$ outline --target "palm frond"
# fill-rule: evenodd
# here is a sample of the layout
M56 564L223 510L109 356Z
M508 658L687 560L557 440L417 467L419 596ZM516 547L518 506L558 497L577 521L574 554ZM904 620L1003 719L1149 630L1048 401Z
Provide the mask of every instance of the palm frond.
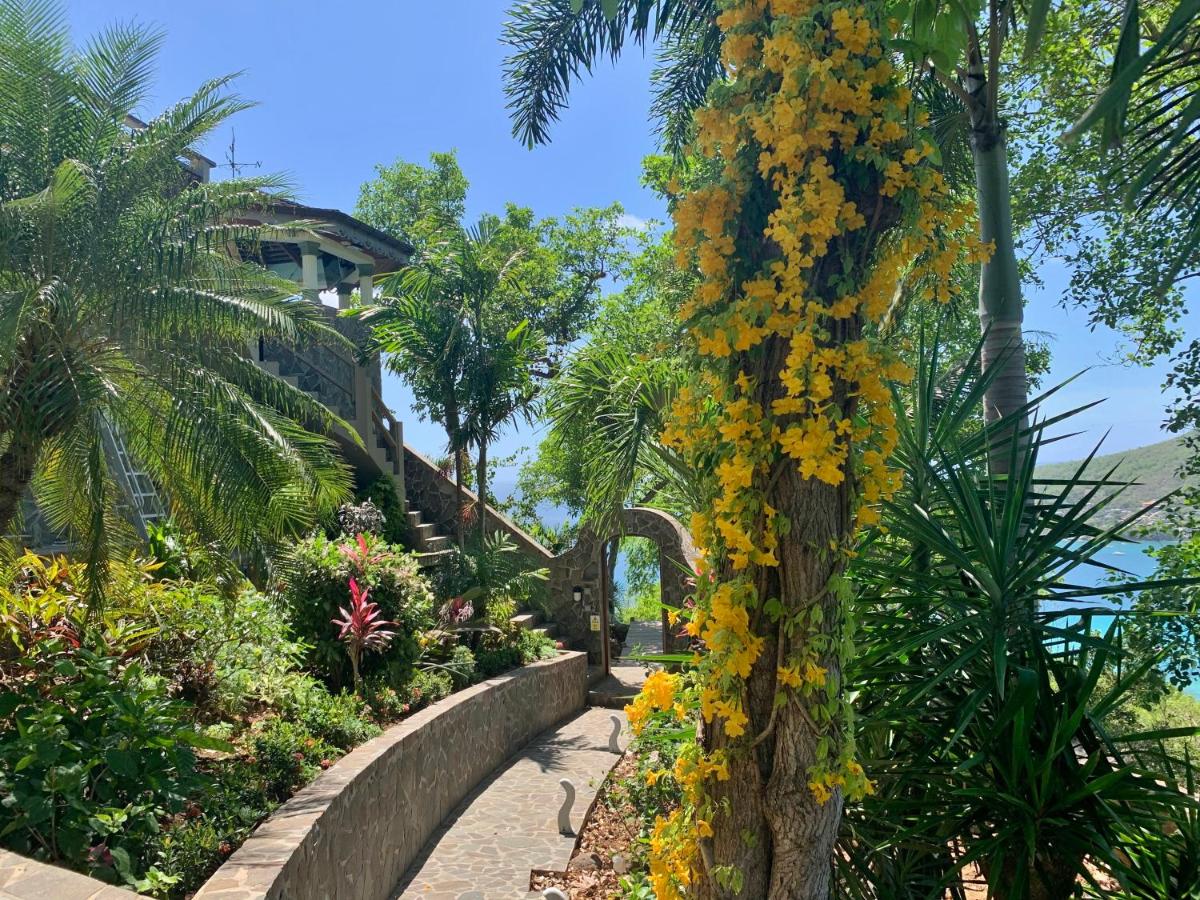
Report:
M511 6L502 41L512 48L505 64L505 92L513 120L513 134L529 146L549 141L549 129L566 107L570 87L604 58L616 61L628 39L643 47L672 35L698 35L703 24L715 22L717 4L711 0L620 0L610 14L598 0L550 0L546 2L521 2Z

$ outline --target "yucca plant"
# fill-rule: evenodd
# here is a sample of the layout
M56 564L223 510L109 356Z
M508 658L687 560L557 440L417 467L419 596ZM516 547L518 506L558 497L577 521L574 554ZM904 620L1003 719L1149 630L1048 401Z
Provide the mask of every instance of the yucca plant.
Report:
M229 247L258 242L261 232L238 219L282 185L273 177L201 183L180 164L202 140L248 104L230 92L230 77L211 81L142 127L129 117L146 99L162 35L137 25L113 25L80 50L72 46L63 10L55 0L0 0L0 534L12 533L23 496L31 485L50 524L80 545L94 600L102 596L109 558L134 536L117 510L123 500L114 478L117 435L136 463L159 484L177 521L205 537L235 548L263 549L306 529L350 494L348 474L324 433L340 423L322 405L254 365L245 350L261 336L291 344L306 341L346 344L312 306L295 297L295 285L231 255Z
M1095 524L1096 515L1121 496L1114 472L1091 478L1085 460L1071 478L1049 483L1034 477L1039 451L1049 440L1042 421L1014 435L1008 476L996 479L988 474L989 438L965 413L981 389L974 360L942 377L936 345L924 349L914 391L896 399L904 426L896 461L905 473L905 489L885 509L883 528L866 538L853 574L858 581L862 635L851 677L861 700L861 755L878 792L847 815L839 861L842 894L854 898L962 898L964 872L987 881L990 896L1007 900L1047 900L1070 897L1104 870L1121 878L1124 843L1195 807L1141 748L1174 733L1110 734L1102 723L1155 661L1151 659L1102 681L1123 659L1115 622L1102 635L1090 632L1092 614L1113 615L1101 596L1146 588L1145 582L1091 588L1081 569L1106 569L1096 558L1137 516L1108 529Z

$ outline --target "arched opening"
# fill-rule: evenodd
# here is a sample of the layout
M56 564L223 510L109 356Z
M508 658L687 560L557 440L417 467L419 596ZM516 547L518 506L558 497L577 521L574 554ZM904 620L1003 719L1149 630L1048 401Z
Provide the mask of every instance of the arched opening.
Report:
M627 656L662 652L664 646L662 628L662 587L660 577L660 551L657 542L646 537L628 536L616 540L612 576L612 614L613 630L621 646L619 656Z

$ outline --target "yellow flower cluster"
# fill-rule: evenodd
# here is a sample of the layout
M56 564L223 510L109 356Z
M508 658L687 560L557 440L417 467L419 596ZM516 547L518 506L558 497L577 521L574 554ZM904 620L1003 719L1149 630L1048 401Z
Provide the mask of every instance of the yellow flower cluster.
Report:
M912 98L895 73L878 31L879 8L832 0L727 0L718 22L727 35L722 49L729 79L697 115L699 152L723 163L721 180L681 198L674 211L679 261L697 263L704 279L684 310L699 352L720 364L695 388L681 392L661 440L685 454L715 456L716 492L710 509L694 519L694 537L716 567L724 557L735 573L776 564L781 520L763 488L782 461L794 464L801 475L836 487L849 481L856 491L859 523L877 521L876 505L898 488L898 475L886 465L897 439L890 384L909 378L908 370L865 336L867 326L885 316L902 279L933 280L939 297L949 296L949 266L983 248L948 243L946 232L967 214L951 208L945 181L930 160L936 152L930 142L914 138ZM745 731L746 715L728 680L745 678L762 647L747 614L759 601L748 577L719 584L688 627L707 644L711 666L726 680L704 711L722 718L731 737ZM761 220L761 237L747 236L745 226L765 191L773 199ZM766 260L758 271L743 271L747 255ZM782 364L764 372L762 359L777 358L785 347Z
M678 718L682 718L683 707L678 705L676 700L680 687L680 677L657 669L648 676L641 691L625 709L631 729L635 735L640 734L654 711L673 711Z
M706 782L729 780L729 770L723 761L706 756L693 744L680 753L671 773L682 789L682 803L667 816L657 816L650 840L650 882L658 900L676 900L685 896L684 892L694 879L699 857L699 841L713 836L711 821L714 805L704 798L703 789Z

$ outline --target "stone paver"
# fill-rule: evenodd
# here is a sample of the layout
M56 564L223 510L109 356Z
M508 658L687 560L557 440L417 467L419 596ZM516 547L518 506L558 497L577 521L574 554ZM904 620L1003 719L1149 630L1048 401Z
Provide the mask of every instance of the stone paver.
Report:
M622 654L637 654L641 655L662 653L662 622L650 621L631 622L628 634L624 643Z
M528 896L530 869L564 870L574 846L575 837L558 834L557 813L564 795L558 780L569 777L578 791L572 814L572 824L577 831L604 777L619 758L608 751L611 709L589 709L533 740L484 782L450 815L400 881L392 900L507 900Z

